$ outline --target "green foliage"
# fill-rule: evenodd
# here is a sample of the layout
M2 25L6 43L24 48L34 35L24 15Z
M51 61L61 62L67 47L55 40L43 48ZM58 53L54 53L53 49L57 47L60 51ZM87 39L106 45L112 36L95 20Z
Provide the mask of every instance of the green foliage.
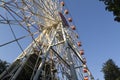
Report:
M109 59L108 61L104 63L102 70L102 71L104 74L104 76L105 80L120 80L120 68L114 63L112 59Z
M120 0L100 0L98 1L103 1L106 7L105 8L107 11L112 12L113 12L114 17L115 16L114 20L120 22Z
M0 58L0 75L9 65L9 63L5 61L2 61Z

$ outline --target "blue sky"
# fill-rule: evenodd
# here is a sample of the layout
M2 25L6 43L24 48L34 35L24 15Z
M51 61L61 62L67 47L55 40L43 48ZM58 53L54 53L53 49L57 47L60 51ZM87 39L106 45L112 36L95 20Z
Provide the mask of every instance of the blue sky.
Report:
M82 41L84 50L85 50L85 55L87 59L87 62L88 66L92 72L95 79L99 78L99 80L104 80L103 77L103 75L101 71L102 66L104 62L110 58L112 58L119 67L120 65L120 35L120 23L115 22L113 19L114 17L112 13L105 11L105 7L103 3L98 1L99 0L78 0L70 1L72 0L68 0L66 1L69 8L73 17L74 21L77 26L77 32L78 32L80 36L80 40Z
M102 66L104 62L110 58L114 60L117 65L120 66L120 28L120 23L115 22L113 19L114 17L112 13L105 11L105 7L103 3L98 0L63 0L66 2L67 8L69 8L71 14L75 24L77 27L77 31L80 37L81 38L79 38L83 45L84 46L82 46L85 51L85 56L87 60L87 64L92 73L95 78L95 79L99 78L99 80L104 80L103 78L103 74L101 71ZM1 48L0 46L0 59L7 60L8 62L12 62L21 52L19 48L20 47L12 47L17 44L15 43L3 47ZM0 44L11 40L15 38L13 38L9 28L2 25L0 25ZM22 40L20 41L22 45L25 44L27 44L26 46L22 46L26 48L29 42L31 42L31 40L29 37L29 41L27 37L27 42L24 43ZM14 28L16 32L18 32L18 36L22 36L23 35L19 33L22 31L16 31L21 29L16 28L16 29ZM0 15L1 13L3 11L0 11Z

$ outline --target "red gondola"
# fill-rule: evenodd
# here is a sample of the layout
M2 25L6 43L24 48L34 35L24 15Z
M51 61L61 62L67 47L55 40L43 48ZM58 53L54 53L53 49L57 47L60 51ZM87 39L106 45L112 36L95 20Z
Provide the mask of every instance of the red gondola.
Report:
M65 5L63 1L61 2L61 6L64 6Z

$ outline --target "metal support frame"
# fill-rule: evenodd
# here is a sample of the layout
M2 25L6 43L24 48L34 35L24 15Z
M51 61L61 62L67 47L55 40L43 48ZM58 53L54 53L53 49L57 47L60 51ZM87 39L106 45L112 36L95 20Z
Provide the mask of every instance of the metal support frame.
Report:
M66 48L67 52L68 59L69 61L70 69L72 80L78 80L77 76L73 62L71 55L70 48L68 47Z
M46 53L45 57L42 58L42 62L40 64L34 77L33 80L38 80L38 78L40 74L40 73L42 70L43 64L44 66L45 61L50 49L50 47L49 47Z
M42 70L42 68L45 62L47 56L48 56L50 48L51 50L51 45L52 45L57 32L57 29L54 34L54 36L51 41L45 53L42 54L45 54L43 58L42 57L42 62L40 64L34 77L33 80L38 80L38 78L40 74L40 73Z
M27 56L26 60L23 62L15 74L12 78L11 80L16 80L16 79L24 66L29 58L31 54L28 56Z

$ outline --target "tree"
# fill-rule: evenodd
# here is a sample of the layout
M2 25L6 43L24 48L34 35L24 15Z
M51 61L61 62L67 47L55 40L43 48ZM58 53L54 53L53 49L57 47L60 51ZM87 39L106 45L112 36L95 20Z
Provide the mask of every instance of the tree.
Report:
M103 66L102 71L104 74L104 76L105 80L120 80L120 68L116 65L112 59L110 59L104 63Z
M0 58L0 75L9 65L9 63L5 61L2 61Z
M120 0L100 0L98 1L103 1L106 7L105 8L107 11L112 12L113 12L114 17L115 16L114 20L118 22L120 22Z

